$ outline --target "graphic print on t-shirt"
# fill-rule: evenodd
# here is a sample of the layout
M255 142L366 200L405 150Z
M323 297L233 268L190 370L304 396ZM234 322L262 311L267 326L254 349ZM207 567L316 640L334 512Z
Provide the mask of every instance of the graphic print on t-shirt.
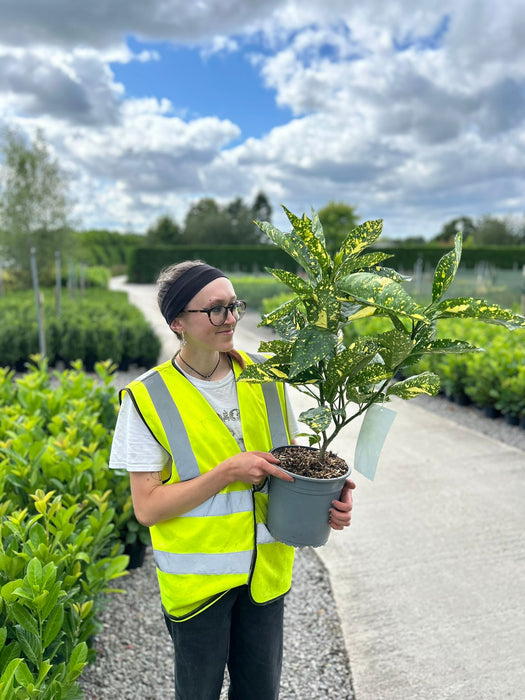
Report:
M236 431L234 428L240 424L240 412L238 408L233 408L235 409L227 410L217 411L217 415L235 437L238 432L238 427Z

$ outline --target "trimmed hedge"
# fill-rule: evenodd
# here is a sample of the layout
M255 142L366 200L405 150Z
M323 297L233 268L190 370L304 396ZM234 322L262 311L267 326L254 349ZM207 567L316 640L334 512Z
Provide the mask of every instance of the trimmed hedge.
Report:
M196 246L182 245L174 247L151 247L141 246L130 250L128 261L128 281L135 283L153 283L162 269L168 265L190 259L200 259L229 273L242 272L262 272L268 266L297 272L298 268L287 253L273 245L243 246ZM464 248L462 254L462 267L472 268L483 261L502 269L512 269L516 266L525 265L525 247L487 246L488 247ZM379 246L374 249L394 256L395 267L407 271L412 270L420 258L424 264L434 268L447 249L442 246L429 244L425 246L408 246L387 247Z
M516 266L525 266L525 246L514 247L508 246L487 246L485 247L463 247L460 265L464 268L473 268L484 262L501 269L512 269ZM428 266L434 269L443 255L449 248L433 244L429 244L425 246L401 246L393 247L377 246L377 250L394 256L394 268L407 271L412 270L420 258L424 266Z
M63 294L61 315L57 317L53 290L44 290L44 321L47 357L51 366L62 360L67 366L79 359L90 372L97 361L110 359L124 370L132 363L149 368L156 363L160 350L160 341L139 310L129 303L125 293L94 289L88 289L84 295L74 299ZM28 291L9 294L0 300L0 365L9 366L22 372L31 355L39 351L38 328L33 294Z
M199 259L211 265L230 273L264 271L265 267L271 267L280 268L296 272L297 267L289 255L276 246L272 245L242 246L225 245L221 246L195 246L183 245L174 247L138 247L130 251L128 262L128 281L134 283L151 283L155 282L160 271L169 265L187 260Z

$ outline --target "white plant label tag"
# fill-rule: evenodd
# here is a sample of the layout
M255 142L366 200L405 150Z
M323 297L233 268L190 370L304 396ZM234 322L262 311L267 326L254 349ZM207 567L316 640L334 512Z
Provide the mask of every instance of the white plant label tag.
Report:
M396 411L379 404L372 404L367 410L359 433L354 456L354 468L360 473L371 481L374 480L379 459L386 437L396 415Z

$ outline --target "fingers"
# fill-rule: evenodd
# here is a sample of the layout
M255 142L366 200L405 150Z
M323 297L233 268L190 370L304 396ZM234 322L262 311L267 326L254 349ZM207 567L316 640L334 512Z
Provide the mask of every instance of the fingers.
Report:
M340 496L340 500L332 500L332 507L329 512L329 523L332 528L336 530L341 530L350 525L351 521L351 514L353 506L353 498L352 491L356 486L354 482L347 478L344 485Z

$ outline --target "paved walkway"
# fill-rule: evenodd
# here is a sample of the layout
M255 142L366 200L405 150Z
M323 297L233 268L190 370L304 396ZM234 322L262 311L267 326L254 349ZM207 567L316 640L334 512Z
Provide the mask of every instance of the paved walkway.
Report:
M349 654L357 700L522 700L525 696L525 453L481 434L462 427L411 402L394 403L398 414L385 445L374 483L357 474L353 526L343 533L333 533L325 546L316 550L328 568ZM130 300L143 309L163 339L163 359L172 355L176 342L151 300L152 286L129 285ZM237 346L256 351L263 329L255 329L254 319L249 317L237 326ZM335 448L351 463L359 425L351 425ZM304 409L306 398L294 391L292 401L297 412Z

